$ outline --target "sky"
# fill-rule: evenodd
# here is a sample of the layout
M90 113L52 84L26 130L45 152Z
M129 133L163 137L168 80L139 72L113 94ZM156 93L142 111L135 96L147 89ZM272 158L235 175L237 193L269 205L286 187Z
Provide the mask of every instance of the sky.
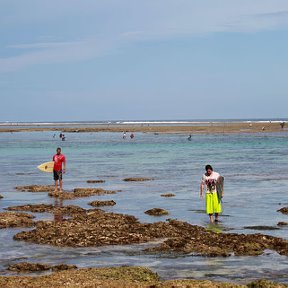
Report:
M0 0L0 121L79 121L189 119L287 118L288 97L288 0L282 0L94 0L24 0Z

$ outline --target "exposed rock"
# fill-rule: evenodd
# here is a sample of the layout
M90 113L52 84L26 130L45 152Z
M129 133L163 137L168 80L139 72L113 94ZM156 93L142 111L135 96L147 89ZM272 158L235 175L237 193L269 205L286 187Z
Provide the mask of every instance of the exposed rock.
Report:
M23 263L19 263L10 265L9 266L7 270L11 271L20 272L31 272L42 271L49 270L50 268L50 266L45 264L35 263L21 262Z
M106 201L94 201L89 203L89 205L93 206L94 207L108 206L112 206L116 205L116 202L112 200L108 200Z
M47 264L36 263L22 262L23 263L19 263L10 265L9 266L7 270L11 271L20 272L33 272L50 270L55 271L68 270L73 269L77 269L77 266L73 265L61 264L52 266Z
M279 222L278 221L277 226L288 226L288 222L281 222L283 221Z
M158 275L147 268L143 267L109 267L107 268L88 268L70 271L65 271L55 272L49 275L33 277L29 276L0 276L0 287L11 288L18 288L22 287L31 288L46 288L81 287L86 288L90 287L113 288L138 288L157 287L153 285L158 283L159 279Z
M284 288L288 285L265 280L258 280L246 285L242 284L220 282L204 280L175 280L161 281L158 275L149 269L144 267L106 267L104 268L84 268L76 270L55 272L49 275L41 276L0 276L0 287L11 288L47 288L80 287L86 288L90 287L113 288L190 288L249 288Z
M105 180L87 180L87 183L105 183Z
M168 197L166 198L170 197L174 197L176 195L172 193L168 193L166 194L162 194L159 196L164 197Z
M146 251L169 252L173 251L177 252L192 253L209 256L229 256L233 253L236 255L261 255L265 249L269 249L277 251L280 255L288 255L288 241L284 239L274 237L260 234L251 234L247 235L243 234L223 233L216 233L212 231L208 231L201 227L191 225L187 223L174 220L170 220L170 225L176 226L180 237L171 237L160 245L149 249Z
M0 229L4 228L21 227L30 227L34 226L34 223L32 219L34 218L34 216L26 213L16 212L0 212Z
M288 240L260 234L243 235L245 234L216 233L212 231L208 231L204 228L175 220L171 220L167 222L147 223L140 223L134 216L105 212L99 209L92 209L82 213L73 214L71 219L68 219L60 223L51 221L41 221L37 222L36 228L30 231L20 232L14 236L14 240L21 240L41 244L45 244L57 246L83 247L109 245L118 245L138 243L142 243L158 239L167 239L161 245L145 250L149 253L168 253L172 252L183 253L194 253L198 255L213 256L228 256L234 253L236 255L261 255L265 249L276 250L279 254L288 256Z
M247 284L247 287L250 288L281 288L288 287L288 285L286 284L287 285L279 283L278 283L271 281L263 279L260 279Z
M60 207L58 206L54 206L51 204L28 204L26 205L17 206L13 206L6 208L5 209L5 210L14 211L29 211L35 213L45 213L43 212L50 213L57 213L57 212L61 213L65 215L72 215L72 214L85 212L86 210L78 206L72 205L64 206Z
M259 225L257 226L247 226L243 227L244 229L259 230L279 230L279 228L272 226Z
M143 213L153 216L157 216L168 215L169 213L169 212L163 209L159 208L155 208L148 210Z
M149 178L141 177L142 178L138 177L130 177L132 178L127 178L123 179L123 181L130 182L137 182L150 181L154 180L153 178Z
M284 207L278 210L276 211L278 212L282 212L280 213L287 214L288 216L288 207Z
M51 212L53 209L53 205L51 204L28 204L26 205L17 206L13 206L6 208L5 209L5 210L14 211L28 211L36 213Z
M72 191L74 192L54 192L54 191L47 194L51 197L63 199L72 199L84 197L89 197L95 195L115 194L117 192L115 191L105 190L101 188L76 188Z
M54 191L55 188L54 185L30 185L26 186L19 186L15 187L16 189L16 190L24 192L45 192Z
M0 199L4 198L1 194L0 196Z
M58 264L60 265L55 265L51 267L52 271L61 271L66 270L77 269L77 266L75 265L60 264Z

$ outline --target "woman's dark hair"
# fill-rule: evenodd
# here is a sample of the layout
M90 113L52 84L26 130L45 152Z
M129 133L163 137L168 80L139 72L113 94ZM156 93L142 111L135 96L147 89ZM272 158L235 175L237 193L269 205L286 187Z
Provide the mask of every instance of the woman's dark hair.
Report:
M209 169L213 171L213 170L212 166L208 164L208 165L205 166L205 170L208 171Z

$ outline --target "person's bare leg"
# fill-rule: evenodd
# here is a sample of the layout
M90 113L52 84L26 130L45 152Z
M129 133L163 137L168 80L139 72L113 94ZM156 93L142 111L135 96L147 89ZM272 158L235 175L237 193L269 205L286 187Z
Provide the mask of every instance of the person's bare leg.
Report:
M63 184L63 180L59 180L60 186L60 192L63 192L63 188L62 190Z
M211 223L215 222L214 221L213 218L213 214L209 214L210 222Z
M218 218L219 214L220 213L215 213L215 222L218 222L220 220Z
M55 187L54 192L57 192L58 188L58 180L55 180Z

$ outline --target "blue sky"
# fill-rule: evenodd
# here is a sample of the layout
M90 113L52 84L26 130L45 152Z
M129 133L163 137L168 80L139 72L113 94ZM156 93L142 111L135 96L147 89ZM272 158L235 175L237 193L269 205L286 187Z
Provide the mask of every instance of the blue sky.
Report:
M288 0L145 0L102 0L63 0L59 1L49 0L0 0L0 90L1 96L0 121L46 121L155 119L260 118L287 118L288 94L288 34Z

